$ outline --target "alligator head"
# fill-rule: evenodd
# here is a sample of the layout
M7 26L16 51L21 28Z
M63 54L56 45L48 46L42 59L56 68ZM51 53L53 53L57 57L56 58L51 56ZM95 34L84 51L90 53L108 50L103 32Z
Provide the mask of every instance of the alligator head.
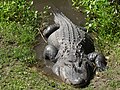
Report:
M65 52L63 56L61 57L56 58L58 59L56 63L55 64L52 69L53 69L53 71L57 76L61 77L62 80L66 83L71 84L75 86L79 86L82 87L87 85L91 79L93 75L93 64L90 62L89 61L87 57L82 57L84 56L78 57L77 54L79 55L81 54L76 53L76 55L73 54L75 53L70 52L69 54Z

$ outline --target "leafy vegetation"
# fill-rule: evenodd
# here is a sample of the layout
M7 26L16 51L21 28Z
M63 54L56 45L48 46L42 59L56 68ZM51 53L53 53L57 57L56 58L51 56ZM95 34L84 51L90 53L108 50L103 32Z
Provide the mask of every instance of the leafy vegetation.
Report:
M29 26L34 26L38 25L38 21L39 17L38 18L38 13L37 11L29 10L33 8L32 7L33 2L31 1L32 2L28 2L25 0L9 0L11 1L7 0L3 0L5 1L1 1L0 6L1 20L2 21L14 21L19 23L23 25L24 24L31 25Z
M35 58L34 51L32 49L33 46L36 42L35 38L38 34L38 32L37 28L40 28L40 25L42 28L43 19L47 16L44 16L44 15L48 12L44 12L45 14L43 15L43 13L42 12L38 13L38 11L33 10L33 6L32 8L33 3L32 1L28 2L25 0L14 0L8 1L10 0L0 1L0 12L1 16L0 21L0 42L1 40L0 46L1 48L0 57L1 55L0 59L6 58L6 57L23 61L28 63L32 63L35 62ZM46 7L45 10L47 10ZM7 56L6 54L7 52ZM1 61L3 61L2 59Z
M9 1L4 1L0 2L0 12L1 16L0 28L0 42L1 40L0 47L1 47L0 52L0 61L2 62L7 59L15 59L20 60L26 62L33 62L35 60L33 51L31 50L32 45L35 41L36 32L35 29L36 25L37 27L38 15L36 11L34 11L30 10L32 3L20 0L13 0L11 1L7 0Z
M97 44L102 48L104 48L106 44L112 45L110 44L113 43L113 44L119 40L120 36L120 31L119 33L120 25L120 6L117 1L118 0L114 0L114 2L112 2L112 0L111 1L111 2L108 0L72 0L73 4L73 6L77 8L78 9L80 9L80 6L83 6L84 7L84 11L83 11L86 15L86 27L89 31L90 32L94 33L94 35L96 35Z

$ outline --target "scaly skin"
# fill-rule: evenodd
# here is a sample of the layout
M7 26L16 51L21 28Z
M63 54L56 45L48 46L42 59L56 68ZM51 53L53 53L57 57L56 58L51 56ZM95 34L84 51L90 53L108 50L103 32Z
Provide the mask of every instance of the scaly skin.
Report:
M53 72L58 76L65 82L74 85L83 86L87 85L93 76L94 68L97 67L97 70L101 71L105 70L106 64L106 60L103 54L96 52L95 51L94 44L92 39L88 34L84 28L80 28L74 24L65 16L61 13L53 13L55 18L54 17L55 24L51 25L45 30L44 31L43 35L48 39L48 45L45 47L44 54L43 54L45 59L54 62L54 66L52 68Z

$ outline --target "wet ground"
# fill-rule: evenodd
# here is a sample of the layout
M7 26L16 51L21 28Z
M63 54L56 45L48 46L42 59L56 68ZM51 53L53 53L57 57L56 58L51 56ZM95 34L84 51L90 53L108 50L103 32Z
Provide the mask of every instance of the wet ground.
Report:
M74 24L79 25L83 25L85 22L85 16L83 15L84 14L73 9L71 0L33 0L35 8L37 11L43 11L43 9L45 6L49 6L53 8L51 9L57 8L65 14Z
M62 12L75 24L79 26L80 24L81 26L84 25L85 21L85 16L80 12L79 12L72 8L72 4L71 0L61 0L63 1L59 0L33 0L34 6L37 11L43 11L43 10L45 6L50 6L52 10L53 9L54 9L56 8L60 10ZM51 62L46 62L45 64L45 61L43 59L43 52L46 45L46 44L40 35L39 37L38 35L37 39L39 42L39 44L34 47L35 53L36 51L36 56L37 60L39 60L38 64L39 70L43 71L44 74L54 77L55 77L57 76L53 74L51 69L49 68L51 68L53 64ZM46 63L47 63L47 67L46 68Z

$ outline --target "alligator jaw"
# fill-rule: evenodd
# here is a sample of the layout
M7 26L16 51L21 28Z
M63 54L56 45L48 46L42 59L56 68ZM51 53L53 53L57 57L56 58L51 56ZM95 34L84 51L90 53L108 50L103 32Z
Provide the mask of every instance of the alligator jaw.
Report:
M67 66L63 64L61 64L57 62L53 67L53 71L57 76L61 77L61 78L65 83L70 84L75 86L79 86L82 87L88 83L89 82L89 78L87 78L91 76L90 75L88 71L86 70L89 68L87 64L89 64L87 62L83 62L81 66L80 68L79 66L79 71L76 71L75 68L71 68L74 66Z

